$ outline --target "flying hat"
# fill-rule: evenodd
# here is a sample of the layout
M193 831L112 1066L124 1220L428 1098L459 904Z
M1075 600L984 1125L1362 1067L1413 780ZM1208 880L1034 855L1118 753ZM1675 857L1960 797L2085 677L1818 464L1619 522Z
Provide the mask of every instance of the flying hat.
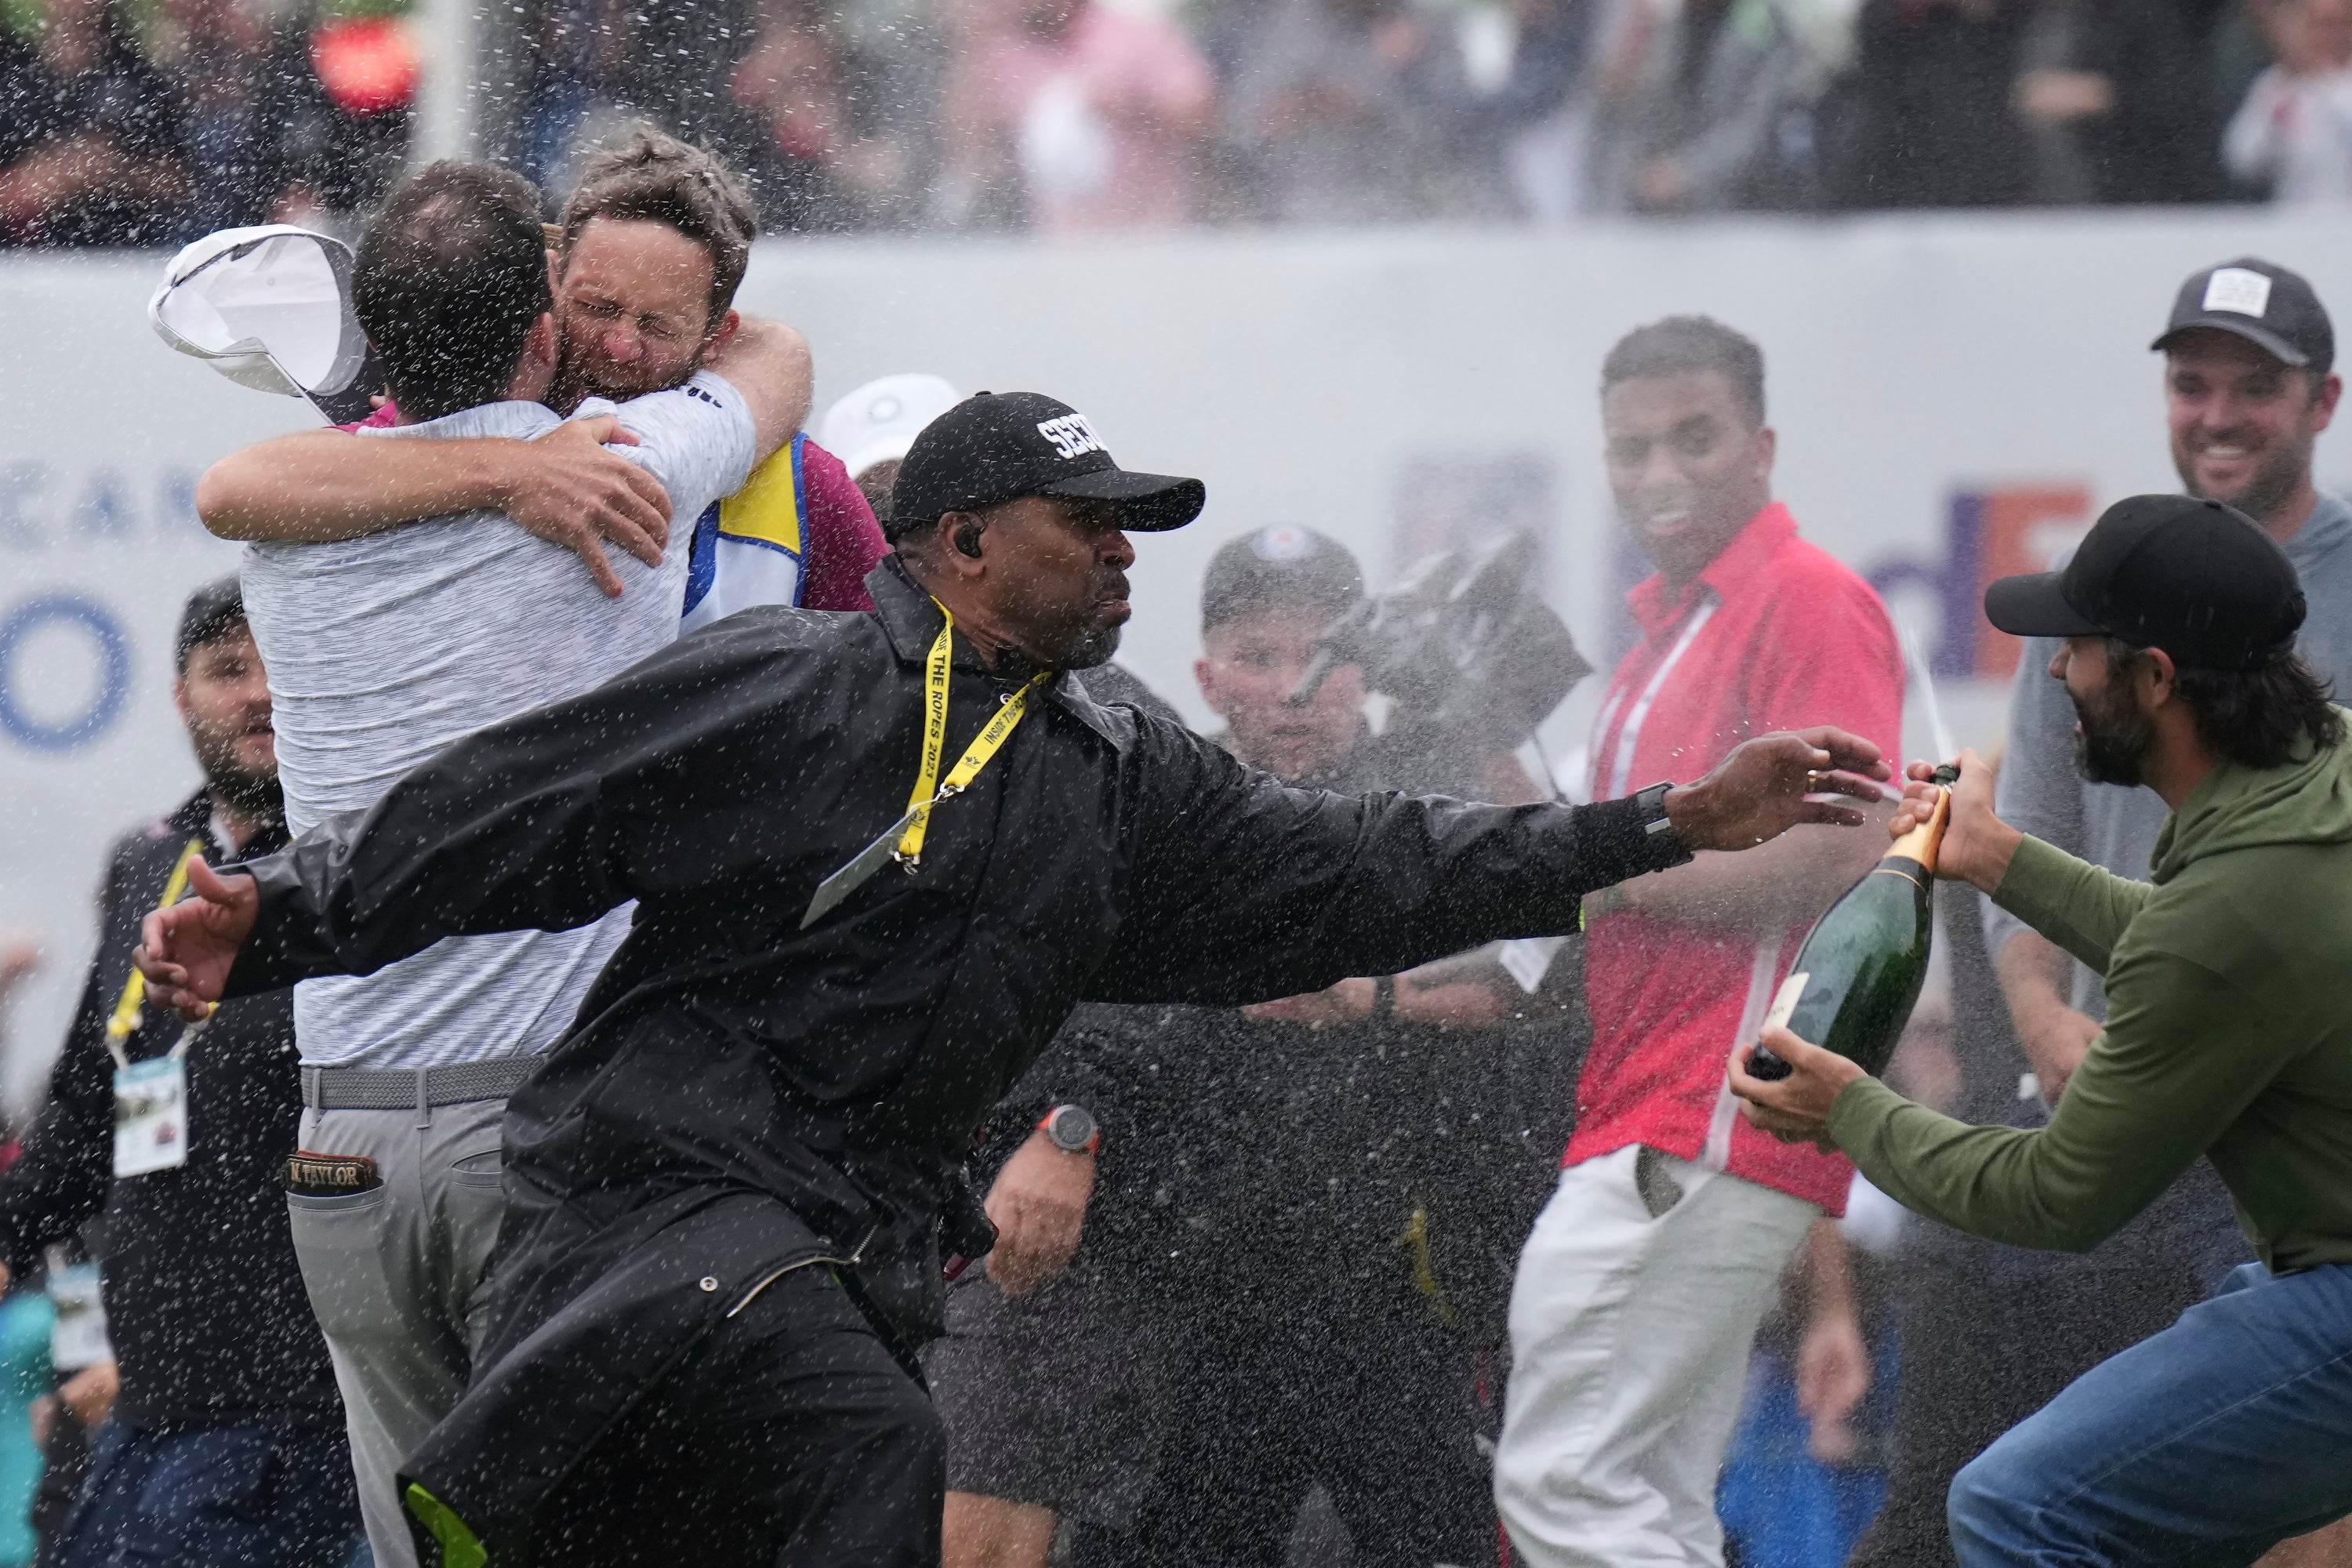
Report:
M284 395L306 397L334 425L365 419L386 381L351 306L352 252L331 237L284 224L223 229L189 245L173 257L148 306L149 318L161 338L177 351L203 360L238 384Z

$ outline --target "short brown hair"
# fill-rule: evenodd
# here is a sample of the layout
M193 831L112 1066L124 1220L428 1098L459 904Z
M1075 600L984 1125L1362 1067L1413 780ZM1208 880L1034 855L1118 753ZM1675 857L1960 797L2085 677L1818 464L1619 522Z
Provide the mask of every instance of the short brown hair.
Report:
M354 312L383 364L387 380L403 413L413 420L433 419L507 396L534 322L551 308L536 188L514 173L478 163L445 161L429 165L397 186L370 224L358 247L352 286Z
M745 187L717 155L664 133L642 129L592 155L562 216L562 254L565 258L587 223L598 217L659 222L705 247L711 258L712 280L709 312L713 324L730 307L748 264L751 246L758 232L756 211Z

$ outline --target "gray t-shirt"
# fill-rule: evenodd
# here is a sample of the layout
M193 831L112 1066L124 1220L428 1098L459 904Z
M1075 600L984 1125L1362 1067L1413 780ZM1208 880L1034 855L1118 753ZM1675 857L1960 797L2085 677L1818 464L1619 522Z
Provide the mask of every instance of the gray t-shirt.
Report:
M572 552L536 538L498 513L443 517L346 542L250 546L242 569L246 607L269 677L289 826L299 835L330 814L367 808L401 775L471 731L586 690L677 637L693 529L676 526L660 568L610 551L625 587L620 599L606 599ZM295 1017L300 1058L309 1065L404 1069L541 1051L569 1026L587 989L630 927L625 909L578 931L451 938L371 976L308 980L296 987ZM677 519L690 519L744 482L754 457L754 428L740 396L727 381L704 372L678 389L634 399L616 411L639 445L613 447L662 481ZM417 425L361 431L363 436L418 439L541 436L558 427L559 417L538 403L502 401ZM613 404L591 399L572 417L615 412Z
M2120 876L2145 880L2168 807L2151 789L2086 784L2075 767L2076 713L2062 682L2050 679L2046 668L2058 648L2057 639L2029 639L2016 674L2007 754L1998 777L1996 808L2003 821ZM2297 648L2319 673L2335 683L2340 701L2352 690L2352 505L2323 493L2312 515L2284 547L2300 578L2308 608ZM2103 1021L2106 1013L2104 994L2096 973L2078 963L2074 965L2071 1001L2077 1009ZM2015 917L1984 900L1987 946L1995 958L2009 940L2025 928Z

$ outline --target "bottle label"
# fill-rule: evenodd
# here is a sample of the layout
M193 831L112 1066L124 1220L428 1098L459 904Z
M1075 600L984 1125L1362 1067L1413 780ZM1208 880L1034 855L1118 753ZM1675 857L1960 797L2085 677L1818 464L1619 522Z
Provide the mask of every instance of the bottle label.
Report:
M1793 971L1782 983L1763 1022L1762 1028L1787 1027L1801 997L1810 975L1805 971Z

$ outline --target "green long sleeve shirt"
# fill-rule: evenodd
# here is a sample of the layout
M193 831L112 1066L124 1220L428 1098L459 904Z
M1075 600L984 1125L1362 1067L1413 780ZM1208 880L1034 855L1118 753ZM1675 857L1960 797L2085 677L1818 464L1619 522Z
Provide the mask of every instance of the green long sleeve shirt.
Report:
M2125 880L2028 837L1994 895L1996 901L2105 976L2110 1016L2043 1129L1970 1127L1912 1103L1872 1078L1850 1084L1833 1106L1830 1132L1869 1180L1911 1209L1970 1233L2013 1245L2079 1251L2095 1247L2155 1198L2200 1154L2210 1154L2263 1261L2275 1271L2352 1260L2352 743L2269 771L2222 764L2192 792L2158 837L2151 885Z

